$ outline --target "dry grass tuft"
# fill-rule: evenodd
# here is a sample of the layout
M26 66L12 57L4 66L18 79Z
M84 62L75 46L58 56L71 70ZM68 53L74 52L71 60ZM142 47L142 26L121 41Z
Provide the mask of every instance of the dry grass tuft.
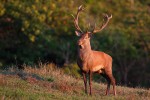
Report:
M2 86L6 84L7 82L5 79L6 76L1 74L0 77L0 85Z

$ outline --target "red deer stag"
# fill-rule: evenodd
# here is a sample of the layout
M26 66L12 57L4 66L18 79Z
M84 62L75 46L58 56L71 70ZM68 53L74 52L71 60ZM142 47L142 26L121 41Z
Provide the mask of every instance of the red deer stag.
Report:
M99 29L95 29L95 25L94 28L93 27L92 31L83 32L79 26L78 23L78 19L79 13L83 10L83 6L81 5L78 9L77 13L75 17L73 15L74 19L74 24L76 29L75 34L80 37L78 41L77 40L78 48L78 56L77 63L81 70L83 76L85 89L85 93L87 93L87 74L89 74L89 79L90 95L92 95L92 74L94 73L98 73L102 75L107 81L108 82L107 86L106 95L110 94L109 93L110 87L110 83L112 83L113 87L113 91L114 95L116 95L115 80L112 73L112 57L105 53L100 51L95 51L91 49L90 40L92 34L100 31L105 28L109 21L112 17L112 15L110 16L109 17L106 13L104 16L104 23L100 27Z

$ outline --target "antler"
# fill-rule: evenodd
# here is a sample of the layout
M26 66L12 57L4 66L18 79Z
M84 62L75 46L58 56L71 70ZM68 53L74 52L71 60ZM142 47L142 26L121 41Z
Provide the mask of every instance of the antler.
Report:
M92 31L92 33L94 33L99 32L106 27L109 21L112 17L112 15L108 16L107 14L102 15L104 16L103 22L105 21L105 23L103 23L102 24L100 28L101 29L95 29L96 25L95 23L93 30Z
M78 31L82 33L83 33L83 32L79 26L78 23L78 17L80 12L84 10L83 6L82 5L78 7L78 11L77 12L76 17L75 17L72 15L74 19L74 24L77 30Z

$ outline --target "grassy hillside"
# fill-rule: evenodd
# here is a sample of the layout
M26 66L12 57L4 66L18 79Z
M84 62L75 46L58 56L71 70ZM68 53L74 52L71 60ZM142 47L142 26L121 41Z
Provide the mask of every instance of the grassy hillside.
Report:
M93 82L93 96L86 95L84 92L83 84L82 80L78 78L78 79L68 75L65 75L62 70L56 68L54 65L50 64L51 65L43 65L42 64L40 68L34 68L26 67L24 71L20 71L13 69L13 68L6 71L1 69L0 74L0 99L3 100L101 100L148 100L150 97L150 91L140 88L132 88L117 86L117 95L115 98L112 94L112 87L111 90L111 94L108 96L103 95L105 94L106 85L101 83L97 83Z

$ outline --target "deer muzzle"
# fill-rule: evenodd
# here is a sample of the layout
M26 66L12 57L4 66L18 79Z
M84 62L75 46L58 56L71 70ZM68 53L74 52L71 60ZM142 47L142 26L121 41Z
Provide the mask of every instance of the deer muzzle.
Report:
M83 42L82 41L78 41L78 45L81 50L83 47Z

